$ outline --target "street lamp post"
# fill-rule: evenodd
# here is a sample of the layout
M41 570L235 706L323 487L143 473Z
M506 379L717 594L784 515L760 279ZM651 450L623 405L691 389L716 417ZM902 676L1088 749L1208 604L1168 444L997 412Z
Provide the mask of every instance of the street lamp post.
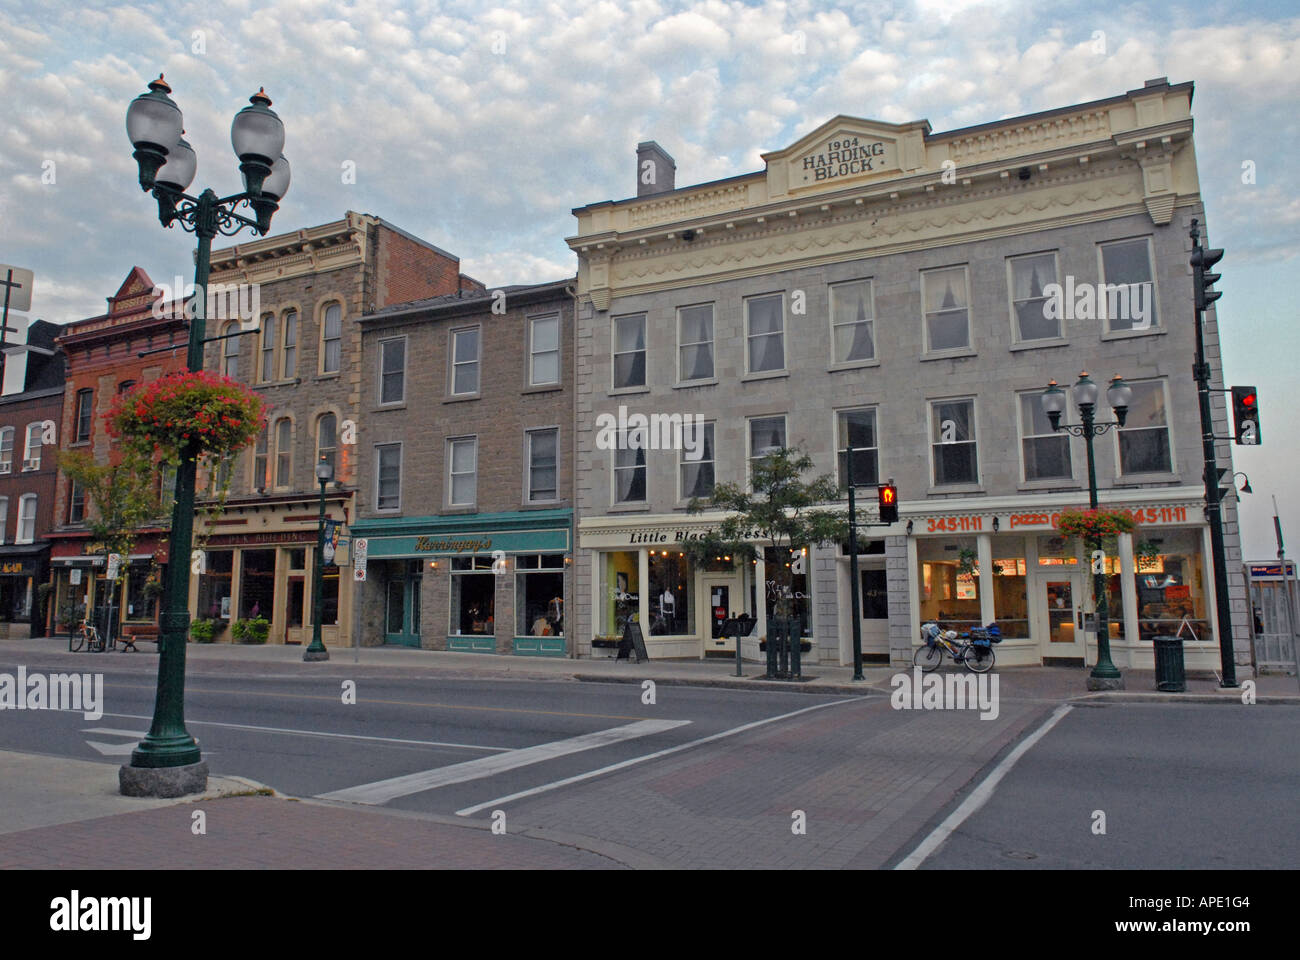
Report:
M1061 425L1060 418L1066 403L1064 392L1053 379L1039 401L1054 430L1085 438L1086 446L1090 509L1097 510L1098 496L1093 445L1093 437L1102 435L1110 429L1124 426L1133 391L1117 374L1107 387L1107 400L1117 416L1114 421L1096 422L1095 411L1100 388L1084 371L1070 392L1082 420L1082 425ZM1098 643L1098 658L1086 684L1090 690L1107 690L1124 689L1123 678L1111 659L1109 641L1109 614L1104 559L1100 572L1093 573L1094 583L1095 613ZM1099 536L1090 539L1091 551L1100 551L1102 544Z
M261 89L235 117L230 131L246 190L221 199L209 188L196 197L185 194L196 173L197 157L185 139L182 113L168 95L172 91L161 76L127 108L126 127L138 165L140 189L154 195L163 227L178 223L198 238L192 311L187 349L187 369L193 373L202 369L206 327L206 304L212 239L219 234L230 236L249 226L255 234L265 235L291 180L288 162L283 155L284 127ZM207 770L197 743L184 724L184 676L189 622L188 595L194 512L197 442L184 446L176 478L169 551L160 622L159 665L154 713L150 730L120 771L121 792L141 796L179 796L206 789ZM255 221L235 212L242 203L256 212Z
M303 660L307 662L324 661L329 659L329 654L322 641L323 585L323 570L325 563L325 496L327 484L333 479L333 468L326 456L322 455L315 468L315 472L320 488L317 550L314 563L313 606L313 633L311 643L304 652Z

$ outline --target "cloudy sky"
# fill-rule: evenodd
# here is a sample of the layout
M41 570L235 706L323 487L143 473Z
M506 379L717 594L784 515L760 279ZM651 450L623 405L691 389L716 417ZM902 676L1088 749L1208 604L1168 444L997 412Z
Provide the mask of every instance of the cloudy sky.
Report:
M196 184L232 194L240 182L228 135L231 117L263 85L285 123L294 183L274 224L277 233L337 219L348 209L377 214L463 258L463 270L493 286L558 278L576 270L563 238L575 231L571 208L635 193L635 143L655 138L676 158L679 186L760 169L760 152L784 147L837 112L894 122L925 118L938 131L1124 93L1153 77L1195 81L1196 146L1213 245L1225 247L1221 309L1227 382L1259 385L1264 447L1237 453L1257 492L1243 503L1245 548L1251 559L1275 556L1269 495L1277 493L1292 556L1300 555L1300 456L1293 433L1300 292L1300 133L1300 21L1293 0L1175 3L978 0L831 3L721 0L540 0L489 7L486 3L192 0L134 4L0 0L0 98L5 116L0 151L0 261L37 271L32 315L59 323L96 314L135 263L158 281L191 273L192 236L158 227L154 203L140 193L124 127L125 106L161 71L172 86L200 162ZM1255 183L1242 182L1245 162L1253 163Z

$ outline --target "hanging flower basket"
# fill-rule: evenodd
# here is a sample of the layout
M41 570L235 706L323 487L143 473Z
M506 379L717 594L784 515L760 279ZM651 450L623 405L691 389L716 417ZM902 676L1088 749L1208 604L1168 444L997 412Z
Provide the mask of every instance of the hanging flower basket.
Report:
M1098 539L1105 541L1113 541L1122 533L1133 533L1137 528L1137 523L1128 512L1098 508L1094 510L1072 511L1061 511L1056 527L1058 533L1067 538Z
M243 385L226 377L199 371L173 374L139 386L119 396L105 417L110 436L119 438L148 458L160 453L165 462L178 464L184 451L219 459L229 457L253 442L265 425L265 405L260 395Z

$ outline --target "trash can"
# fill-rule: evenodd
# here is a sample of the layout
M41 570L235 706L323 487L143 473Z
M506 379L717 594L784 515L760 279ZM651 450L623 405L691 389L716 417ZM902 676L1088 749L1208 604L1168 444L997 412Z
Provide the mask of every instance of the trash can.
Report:
M1185 692L1185 673L1182 641L1180 637L1156 636L1154 640L1156 685L1157 690L1164 692Z

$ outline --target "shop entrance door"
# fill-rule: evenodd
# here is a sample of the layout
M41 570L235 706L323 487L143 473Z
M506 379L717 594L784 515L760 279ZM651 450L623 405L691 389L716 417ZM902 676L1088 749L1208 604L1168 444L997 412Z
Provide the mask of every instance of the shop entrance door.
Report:
M736 575L726 576L711 575L704 578L703 585L705 604L701 604L699 631L704 640L703 651L735 651L735 638L721 636L725 621L733 616L741 616L745 613L740 581Z
M420 647L420 576L398 574L387 583L385 622L385 643L411 647Z
M1082 662L1084 655L1082 608L1085 600L1081 575L1065 571L1054 571L1039 577L1034 591L1036 632L1040 639L1040 652L1044 659L1063 658Z

